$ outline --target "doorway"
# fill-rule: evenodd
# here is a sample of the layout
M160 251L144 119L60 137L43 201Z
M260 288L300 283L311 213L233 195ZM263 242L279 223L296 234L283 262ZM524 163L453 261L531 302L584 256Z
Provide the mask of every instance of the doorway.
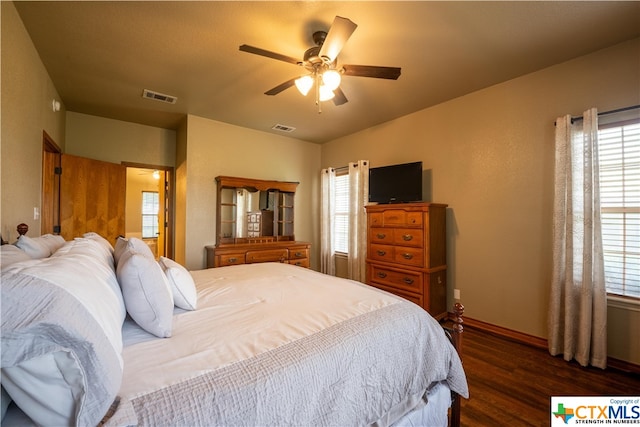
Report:
M126 169L125 233L125 238L138 237L147 244L156 258L163 256L171 258L173 250L172 237L170 232L171 194L170 190L171 170L158 166L124 164Z

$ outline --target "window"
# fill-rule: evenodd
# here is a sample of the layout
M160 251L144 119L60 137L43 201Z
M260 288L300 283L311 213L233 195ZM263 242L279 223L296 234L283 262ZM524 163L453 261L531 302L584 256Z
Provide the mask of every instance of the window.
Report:
M613 295L640 298L640 119L626 122L600 125L598 136L600 167L600 187L603 245L607 292Z
M155 238L158 234L158 223L159 201L159 197L158 192L152 192L142 191L142 238Z
M338 252L348 253L349 219L349 181L348 168L343 174L336 174L335 185L335 209L334 232L334 237L335 251Z

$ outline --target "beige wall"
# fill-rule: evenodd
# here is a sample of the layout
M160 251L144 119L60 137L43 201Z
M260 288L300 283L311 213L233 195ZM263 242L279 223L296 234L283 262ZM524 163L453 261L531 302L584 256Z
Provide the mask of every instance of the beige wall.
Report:
M349 160L368 159L372 167L403 162L422 160L429 184L424 192L431 201L449 204L448 219L448 257L449 305L452 301L453 288L459 289L469 317L540 337L547 337L547 313L552 264L551 227L553 195L554 147L554 119L563 114L579 115L593 105L601 111L640 104L640 39L632 41L506 82L322 145L322 167L346 165ZM640 312L612 308L609 331L611 356L640 363L640 348L635 337L640 336ZM627 322L618 321L619 312L625 313Z
M178 183L177 188L185 194L177 194L177 200L185 204L185 246L184 253L185 265L190 269L205 268L205 245L215 245L216 199L215 177L221 175L300 182L295 197L295 231L297 240L312 241L312 266L317 269L317 246L319 225L317 201L319 197L320 146L300 140L239 127L195 116L188 116L187 124L184 162L186 167L186 183ZM181 162L178 168L185 167Z
M158 166L175 166L176 146L176 131L105 118L73 112L67 112L66 123L66 153L89 158L115 163L127 162Z
M185 118L180 125L177 132L176 149L176 170L175 195L174 246L174 259L182 265L186 265L186 248L185 235L186 235L187 207L186 199L187 191L187 118Z
M0 5L1 9L1 44L0 49L2 56L0 73L1 77L1 96L0 119L2 124L0 138L1 151L0 220L2 237L6 240L13 241L17 238L16 226L23 221L30 226L30 235L40 235L40 219L34 220L34 207L41 209L41 182L43 129L63 150L65 141L64 104L59 112L53 112L52 101L60 98L26 31L12 2L2 1Z

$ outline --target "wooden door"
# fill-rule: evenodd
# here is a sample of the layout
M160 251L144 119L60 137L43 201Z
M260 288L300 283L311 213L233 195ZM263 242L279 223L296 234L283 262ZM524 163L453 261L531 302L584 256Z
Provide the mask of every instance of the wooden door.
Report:
M66 240L70 240L92 230L104 237L113 245L119 235L125 235L125 213L126 169L123 165L63 154L61 161L62 172L61 179L60 223L61 227L60 233Z

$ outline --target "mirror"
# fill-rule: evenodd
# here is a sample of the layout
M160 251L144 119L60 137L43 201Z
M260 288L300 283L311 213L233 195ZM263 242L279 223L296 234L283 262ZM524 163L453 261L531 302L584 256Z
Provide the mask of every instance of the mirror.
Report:
M218 190L217 195L217 245L248 243L266 243L270 242L294 240L294 198L297 182L270 181L240 178L226 177L216 177Z

